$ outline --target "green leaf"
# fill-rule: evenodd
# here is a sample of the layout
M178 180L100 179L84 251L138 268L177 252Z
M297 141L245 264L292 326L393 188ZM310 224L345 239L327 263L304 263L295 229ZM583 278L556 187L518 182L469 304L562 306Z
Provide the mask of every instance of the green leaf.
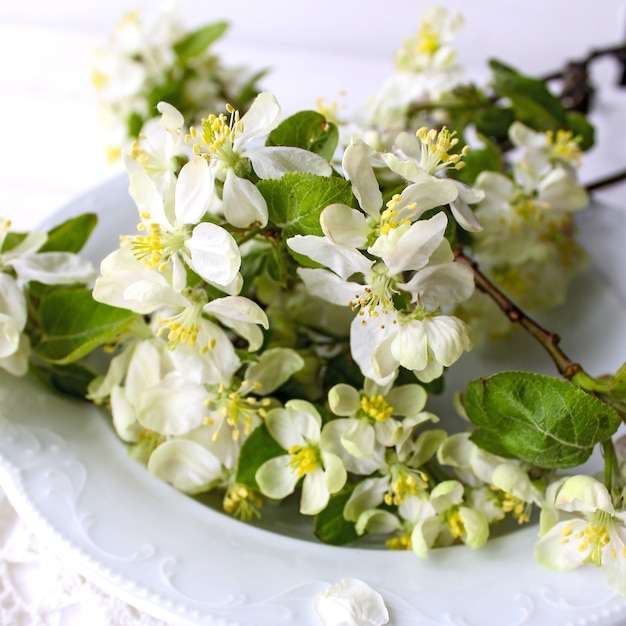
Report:
M10 231L6 233L6 234L2 243L2 247L0 249L0 253L4 253L10 251L22 242L27 237L27 233Z
M491 107L479 113L475 120L476 131L480 134L486 137L497 138L503 139L507 137L509 128L515 119L515 113L513 109L509 107Z
M330 161L334 155L339 139L339 133L336 125L327 121L323 115L315 111L301 111L285 119L278 127L271 132L266 141L267 146L288 146L301 148L318 154Z
M138 112L134 111L129 114L127 121L127 131L129 137L137 137L141 131L144 121L144 119Z
M221 21L206 25L188 34L182 39L175 43L173 47L180 63L184 64L190 59L203 53L206 49L223 35L228 27L228 23Z
M563 129L567 128L567 122L565 110L558 98L552 94L542 81L522 75L512 68L496 60L490 60L490 66L493 72L492 88L498 96L509 99L513 110L517 119L535 130L542 131Z
M88 368L78 363L72 363L65 366L60 366L56 364L37 364L31 366L31 371L36 378L46 386L63 394L84 400L87 393L89 383L92 381L96 374Z
M465 396L465 409L470 420L479 427L470 437L476 444L490 452L509 458L517 458L542 468L551 469L576 467L588 459L595 445L611 437L620 424L620 417L613 408L567 381L543 375L526 372L502 372L493 376L469 382Z
M296 172L286 174L278 180L272 180L268 179L260 181L257 186L267 202L270 221L282 229L283 240L298 234L305 235L316 235L321 236L323 233L319 221L322 210L331 204L340 203L351 205L353 198L350 182L339 177L327 177L304 173Z
M41 338L35 349L36 354L46 360L59 364L67 364L82 358L98 346L116 339L138 316L133 312L97 302L93 299L90 289L59 289L44 296L39 307L39 319Z
M324 543L337 546L349 544L357 540L359 536L356 531L354 522L346 521L343 515L344 508L354 488L350 487L337 494L333 495L325 509L315 516L314 521L314 534Z
M48 238L45 244L40 248L39 252L62 251L77 253L83 248L98 222L98 218L96 214L92 213L86 213L75 217L71 218L51 229L48 233Z
M287 454L272 437L264 424L260 424L243 443L239 457L236 481L258 491L259 489L255 476L258 469L267 461L274 457Z
M567 111L566 116L567 122L566 129L571 131L573 135L581 138L580 147L584 152L589 149L594 145L595 139L595 128L587 119L584 115L576 111Z

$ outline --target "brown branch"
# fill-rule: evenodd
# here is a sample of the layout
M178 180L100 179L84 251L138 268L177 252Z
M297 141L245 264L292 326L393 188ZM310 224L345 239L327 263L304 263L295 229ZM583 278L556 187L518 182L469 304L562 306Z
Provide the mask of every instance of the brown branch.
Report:
M617 173L598 180L586 185L585 187L588 192L592 192L599 189L615 184L626 181L626 170Z
M516 305L495 285L480 271L476 262L464 254L460 247L456 247L455 254L456 260L466 264L473 270L476 287L490 297L507 316L510 321L523 327L545 350L553 360L560 374L569 381L578 373L583 371L581 365L571 360L559 347L560 338L558 334L547 331L525 313Z
M626 55L626 44L621 44L593 50L584 58L576 63L580 65L586 65L595 60L604 56L615 56ZM563 77L563 71L556 71L541 77L540 80L545 81L557 80Z

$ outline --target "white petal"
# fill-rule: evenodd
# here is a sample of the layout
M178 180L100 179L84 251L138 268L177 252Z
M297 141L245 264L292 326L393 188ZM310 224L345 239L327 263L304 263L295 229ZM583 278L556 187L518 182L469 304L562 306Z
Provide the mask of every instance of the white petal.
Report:
M450 316L439 316L432 318L426 318L423 322L428 339L428 346L434 357L437 362L447 367L451 365L459 359L464 350L469 350L472 346L469 327L458 318Z
M358 458L369 458L374 450L375 440L375 431L372 425L361 419L350 419L348 428L345 429L341 437L341 442L344 447L349 453Z
M185 493L196 494L209 489L221 476L221 462L205 448L196 442L182 439L173 439L158 446L151 455L148 464L148 469L152 473Z
M390 487L389 477L381 477L379 478L367 478L358 483L350 495L343 512L345 519L349 521L356 521L363 511L377 508L383 501L384 495Z
M535 558L539 564L554 570L563 571L574 569L582 564L587 555L587 552L578 550L580 542L572 540L565 542L563 532L568 522L560 522L554 526L539 540L535 546ZM579 533L583 533L589 527L589 523L582 520L573 520L571 527L572 533L570 537L574 536Z
M256 471L255 479L262 493L271 498L280 500L293 492L298 481L298 476L292 469L290 465L291 456L286 454L271 459L262 464L260 468Z
M241 296L226 296L212 301L203 306L203 310L211 315L215 316L223 323L227 325L233 321L240 321L262 325L266 330L269 326L269 322L267 316L261 307L253 301L248 298Z
M276 98L272 93L266 92L259 94L252 103L247 111L240 120L243 127L242 131L236 135L234 146L235 150L239 151L240 147L249 141L259 137L263 137L276 127L280 118L281 110L278 102Z
M383 202L382 194L372 166L370 164L366 148L360 144L351 144L346 148L342 162L342 167L346 177L352 184L353 192L361 207L368 215L378 218Z
M149 216L149 220L155 222L168 229L171 229L172 223L166 213L164 205L164 198L158 190L153 180L143 170L139 170L129 175L129 193L137 206L138 211L141 216Z
M245 156L250 159L255 172L261 179L279 179L285 174L291 172L304 172L329 177L333 170L327 160L315 153L300 148L275 146L269 146L246 151Z
M352 416L357 412L360 407L360 393L353 387L344 383L340 383L331 388L328 393L329 408L335 415L342 416Z
M354 248L359 249L365 246L369 232L366 218L362 212L342 204L334 204L325 208L320 215L320 224L325 235L332 242L347 248Z
M16 258L11 263L21 281L36 281L46 284L73 284L78 283L85 284L96 278L96 272L91 262L81 258L77 255L66 252L42 252L44 253L24 255Z
M196 157L182 167L177 180L175 190L175 202L174 207L177 227L183 224L197 224L205 214L213 196L213 180L207 160L201 157Z
M419 296L422 302L435 307L447 307L466 300L473 294L475 286L473 271L467 264L456 262L452 262L426 267L420 270L414 276L405 286L406 290L414 295L414 300Z
M193 269L203 278L219 285L227 285L235 279L239 271L241 260L239 249L235 240L224 228L208 222L204 222L197 225L194 229L191 238L187 240L186 245L191 254L191 264Z
M118 435L123 441L130 442L135 442L139 440L139 433L143 430L136 418L136 413L133 406L129 401L124 388L117 386L111 389L110 396L111 410L113 425Z
M589 513L593 513L598 509L613 514L614 508L610 494L604 484L592 477L587 475L576 475L566 480L559 491L556 500L556 506L561 509L569 512L578 511Z
M425 405L427 398L427 394L422 386L415 384L407 384L394 387L385 397L386 401L393 407L393 414L401 416L414 416L421 412Z
M264 395L270 394L283 384L295 373L304 367L304 361L300 355L292 349L284 348L271 348L263 351L260 355L258 361L251 364L246 371L246 379L255 383L256 394Z
M159 102L156 108L161 114L160 125L169 132L175 132L181 129L184 124L184 116L173 106L166 102Z
M324 473L320 468L314 471L305 475L302 487L302 491L300 505L300 513L304 515L315 515L325 508L328 503L330 497L330 493L327 486Z
M428 360L428 344L426 332L424 326L424 321L414 320L404 325L403 325L394 338L390 346L393 357L405 368L418 371L422 370L427 366Z
M354 299L356 295L362 292L362 285L344 280L335 274L327 270L321 269L298 268L298 274L303 281L309 294L321 298L326 301L339 306L346 306Z
M267 225L268 215L268 210L266 201L255 185L251 181L237 177L229 168L224 184L222 210L227 221L234 226L240 228L246 228L257 222L261 227Z
M392 274L398 274L404 271L420 269L426 265L430 257L440 245L443 239L447 223L447 216L441 212L427 220L421 220L414 223L406 230L399 228L390 230L388 234L380 236L377 240L367 251L382 258Z
M287 240L287 244L293 251L306 256L332 270L342 278L346 280L355 273L367 273L374 262L356 250L345 248L336 244L324 237L298 235Z
M136 407L138 419L145 428L166 435L183 435L203 424L206 411L205 402L207 398L207 394L203 386L188 382L177 374L169 374L158 385L149 388L139 395Z
M389 613L380 594L358 579L344 579L339 583L334 585L314 598L315 611L323 626L382 626L389 622Z

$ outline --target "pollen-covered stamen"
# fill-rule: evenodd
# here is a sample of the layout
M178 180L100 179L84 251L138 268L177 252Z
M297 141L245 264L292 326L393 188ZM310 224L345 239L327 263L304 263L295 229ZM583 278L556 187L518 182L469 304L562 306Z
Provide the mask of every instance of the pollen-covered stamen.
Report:
M376 421L384 421L391 417L393 413L393 408L385 399L382 395L377 395L375 396L362 396L360 401L361 409L366 417L372 418Z
M156 222L140 222L137 227L139 231L145 231L146 235L137 235L128 239L135 257L143 262L151 269L157 269L162 272L166 271L169 260L184 247L185 241L190 237L190 229L188 225L172 230L165 229ZM146 220L151 219L147 213L140 216Z
M450 132L445 126L438 132L434 129L429 130L425 127L420 128L416 133L416 136L419 140L421 144L421 152L419 166L430 175L432 175L441 170L448 169L461 169L466 165L461 159L468 154L469 148L467 145L463 147L460 153L450 154L450 150L458 144L459 140L456 136L456 131Z
M230 168L234 168L241 156L233 149L237 133L243 132L243 124L240 119L239 111L235 110L231 105L227 104L226 108L229 115L223 114L216 115L212 114L202 120L202 131L200 135L201 143L194 144L194 153L199 154L206 151L210 158L216 158ZM198 134L196 130L192 128L186 141L194 140Z
M291 456L289 463L293 472L295 472L298 478L302 478L306 474L313 472L321 466L321 461L319 449L315 446L311 445L302 446L294 445L288 451Z
M417 203L412 203L406 206L401 206L402 194L396 194L387 202L385 210L384 209L381 214L379 231L381 235L386 235L392 230L404 225L411 225L411 220L406 216L416 209Z
M348 303L353 311L358 312L362 316L366 315L370 318L376 318L381 315L387 315L395 311L393 298L398 292L395 286L395 279L389 276L387 267L382 263L377 263L372 269L372 274L369 285L364 286L362 292L356 294L353 300Z
M505 513L511 513L514 519L518 520L518 524L528 523L530 520L530 515L532 511L532 504L525 501L508 493L503 492L500 499L502 510Z
M416 44L415 45L415 52L423 54L434 55L441 46L439 33L429 22L423 22L420 26L418 31Z
M210 419L208 423L215 423L216 419L223 421L230 427L232 439L236 442L251 432L255 419L265 417L267 407L271 401L267 398L260 398L249 395L250 391L259 391L260 384L244 380L238 387L228 387L219 384L206 403L215 419ZM213 436L215 441L219 436L220 428L217 427Z
M388 549L393 550L412 550L412 542L411 535L412 534L408 533L395 537L389 539L385 542Z
M578 544L577 548L579 552L588 552L583 562L594 565L598 567L602 566L603 550L610 542L610 528L613 523L612 517L608 512L602 511L596 511L591 522L577 532L573 529L577 522L571 521L566 524L561 532L563 536L561 543L565 544L571 541ZM618 555L616 550L611 556L616 559ZM624 556L623 550L619 556Z
M240 483L236 483L229 486L223 498L223 507L226 512L243 521L248 521L255 517L260 519L261 515L259 509L262 505L262 499L257 493L245 485Z
M453 537L458 538L464 535L466 531L462 518L459 511L457 507L455 507L450 510L446 516L446 520L449 530Z
M551 160L564 162L574 164L580 167L582 151L580 147L581 137L579 136L574 137L572 131L559 130L555 133L552 131L546 131L547 144L550 150L550 154Z
M394 465L391 469L391 478L388 491L383 495L384 502L388 505L399 505L404 501L406 497L416 496L425 491L428 486L428 476L421 470L410 469L401 465Z
M189 300L190 304L179 312L171 316L157 315L157 321L159 328L156 336L161 336L167 329L168 349L173 350L177 348L181 343L186 344L191 348L195 348L200 330L200 325L202 318L202 308L207 300L207 294L200 289L190 290L185 294ZM207 347L212 348L215 344L214 340L209 339Z

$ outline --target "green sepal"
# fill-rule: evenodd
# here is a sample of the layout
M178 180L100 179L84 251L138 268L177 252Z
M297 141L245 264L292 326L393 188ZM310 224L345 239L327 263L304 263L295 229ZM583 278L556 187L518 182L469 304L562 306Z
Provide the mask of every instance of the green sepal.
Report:
M355 523L345 519L343 513L346 504L355 486L349 486L331 497L326 507L314 517L314 534L324 543L337 546L345 545L355 541L360 538L355 529Z
M48 239L39 250L40 252L63 251L73 253L78 253L85 245L98 222L98 216L93 213L86 213L69 219L48 231Z
M287 454L273 438L267 429L264 422L254 429L242 445L241 452L240 451L236 478L236 482L243 484L259 492L259 487L256 481L256 473L263 463L277 456Z
M353 198L351 185L348 181L341 178L320 176L307 173L296 172L286 174L278 180L268 179L260 181L257 186L268 204L269 220L282 230L282 238L287 239L296 235L313 235L322 236L323 232L320 225L320 215L324 208L335 203L341 203L351 205Z
M38 312L38 319L40 330L40 338L34 352L45 360L62 365L73 362L83 357L100 345L116 340L138 317L136 313L97 302L93 299L90 289L70 288L56 290L47 294L42 298Z
M510 371L473 381L468 384L464 399L465 409L469 419L479 427L471 436L475 444L489 452L508 458L517 458L544 469L563 469L575 467L585 462L591 454L595 445L608 439L614 434L620 423L619 414L609 405L567 381L535 373Z
M316 153L330 161L334 154L338 144L339 138L338 128L334 123L328 122L323 115L315 111L301 111L289 117L270 133L266 141L266 146L287 146L301 148Z
M178 58L179 63L184 65L192 58L198 56L202 53L225 33L228 27L228 22L220 21L200 27L196 30L191 32L174 44L173 48Z

